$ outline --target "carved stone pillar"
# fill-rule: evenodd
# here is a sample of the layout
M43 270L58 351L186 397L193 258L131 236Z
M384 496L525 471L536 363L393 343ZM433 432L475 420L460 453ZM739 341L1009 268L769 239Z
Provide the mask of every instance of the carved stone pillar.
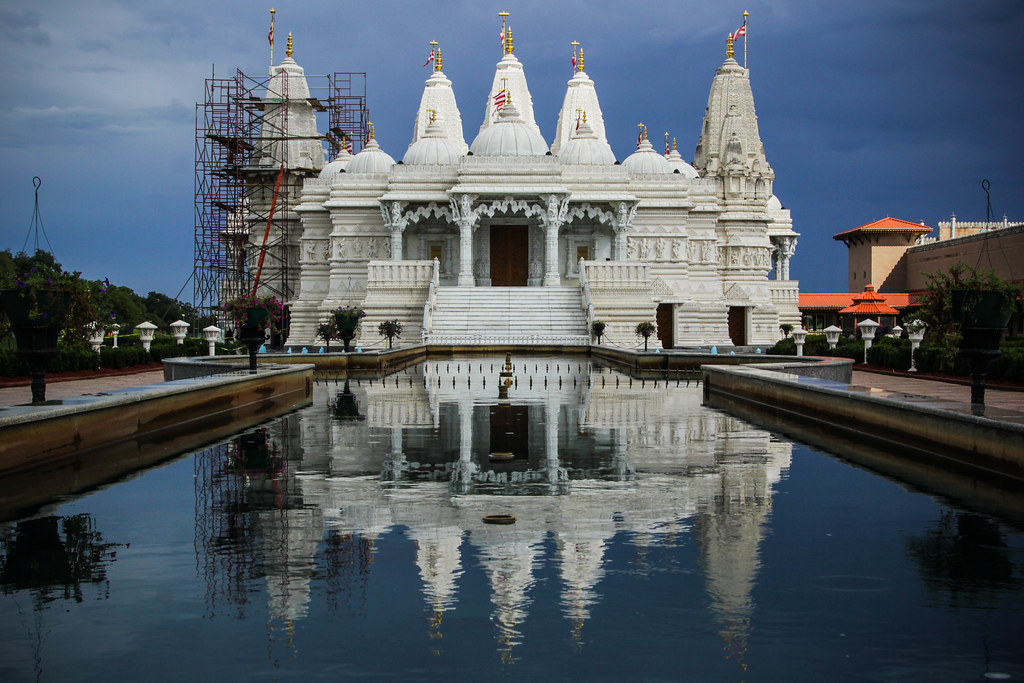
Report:
M615 216L613 226L614 238L612 248L612 259L617 261L622 260L626 260L628 255L628 235L632 228L632 221L635 216L637 208L637 202L619 202L616 208Z
M478 216L473 210L473 196L463 194L450 197L450 206L453 217L459 228L460 238L459 270L457 284L461 286L474 286L473 261L473 233Z
M795 253L797 242L796 236L788 235L781 235L771 237L773 245L776 259L775 274L775 280L790 280L790 259Z
M384 224L391 230L391 241L390 258L393 260L403 260L403 253L402 236L405 228L408 223L408 219L403 216L403 203L398 201L394 201L389 204L385 203L381 204L381 213Z
M545 233L544 273L542 286L556 286L560 284L560 278L558 270L558 236L561 225L564 223L568 209L568 198L560 195L547 195L545 198L546 206L542 221Z

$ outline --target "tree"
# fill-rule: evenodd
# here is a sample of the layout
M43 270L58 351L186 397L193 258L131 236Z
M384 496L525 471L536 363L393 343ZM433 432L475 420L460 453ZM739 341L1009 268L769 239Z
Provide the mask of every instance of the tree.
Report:
M953 290L964 290L975 292L982 290L993 290L999 292L1007 301L1012 301L1014 310L1020 314L1024 308L1024 287L1000 278L993 270L981 272L959 261L947 270L927 274L927 290L919 300L921 306L918 317L928 325L922 345L940 349L939 369L944 372L952 371L955 367L961 336L961 328L954 316Z

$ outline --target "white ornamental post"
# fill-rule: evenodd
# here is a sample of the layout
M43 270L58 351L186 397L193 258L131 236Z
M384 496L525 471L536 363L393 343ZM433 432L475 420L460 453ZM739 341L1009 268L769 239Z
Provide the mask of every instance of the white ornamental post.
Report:
M95 322L87 324L86 329L88 330L89 342L93 349L98 355L100 352L100 348L102 345L105 333L104 327Z
M146 321L136 326L141 342L145 351L149 352L151 344L158 326Z
M916 352L923 339L926 329L926 324L920 320L914 320L907 323L908 337L911 343L911 365L909 369L910 372L916 372Z
M110 326L111 333L113 338L113 348L118 348L118 336L121 325L114 323Z
M183 345L187 330L189 326L187 322L180 319L170 324L170 327L173 335L178 345Z
M864 357L863 362L867 365L867 360L868 350L871 348L875 332L880 325L876 322L870 319L865 319L858 324L864 343Z
M803 356L803 348L808 332L801 327L798 327L791 332L796 345L796 356Z
M826 337L826 340L829 346L830 350L834 350L836 348L839 338L843 331L842 329L834 325L832 325L824 329L824 333Z
M208 343L208 356L215 356L215 345L219 338L221 333L221 329L214 325L211 325L203 329L204 335Z

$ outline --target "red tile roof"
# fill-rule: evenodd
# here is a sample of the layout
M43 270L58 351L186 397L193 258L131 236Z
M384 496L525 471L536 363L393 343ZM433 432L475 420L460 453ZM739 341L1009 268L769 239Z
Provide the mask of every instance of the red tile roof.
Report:
M833 236L834 239L839 240L858 232L912 232L923 235L930 233L933 229L929 226L898 219L889 217L849 230L839 233Z
M849 293L800 293L798 303L799 309L841 309L853 305L855 294ZM884 293L885 303L897 309L901 309L918 304L919 295L903 292L901 293Z

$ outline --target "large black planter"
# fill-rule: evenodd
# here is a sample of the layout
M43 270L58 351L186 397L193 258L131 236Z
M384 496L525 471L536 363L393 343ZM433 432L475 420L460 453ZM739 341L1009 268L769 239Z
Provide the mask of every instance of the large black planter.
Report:
M345 353L350 351L350 344L355 335L359 320L357 318L347 317L336 317L337 334L339 338L343 343Z
M971 401L974 406L984 406L984 401L987 373L990 364L1002 355L999 345L1012 313L1012 308L1000 293L992 290L952 290L952 317L961 325L961 337L959 355L968 362L972 380Z
M239 333L239 340L246 345L249 356L249 371L251 375L257 373L257 354L258 350L265 340L265 331L269 324L271 315L269 310L261 308L246 309L246 318Z
M25 359L29 366L31 381L32 404L45 403L45 368L49 359L56 356L58 352L57 341L72 299L69 293L52 290L36 290L36 303L40 315L32 317L32 303L21 289L0 290L0 303L10 322L17 344L17 355Z

